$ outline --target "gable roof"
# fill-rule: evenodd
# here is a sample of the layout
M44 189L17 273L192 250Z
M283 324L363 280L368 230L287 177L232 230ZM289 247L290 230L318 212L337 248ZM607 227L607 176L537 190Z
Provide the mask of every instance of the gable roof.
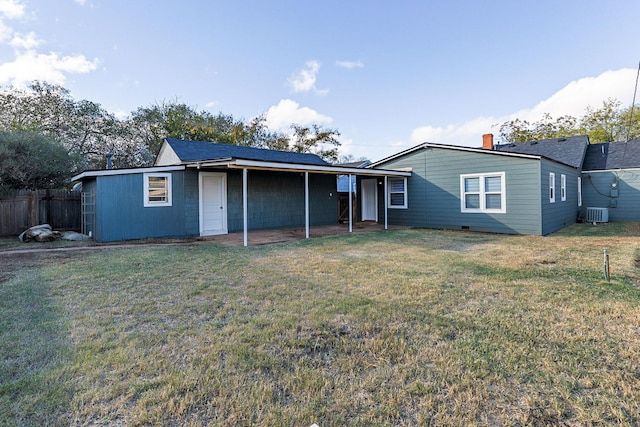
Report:
M444 144L432 143L427 142L415 146L367 165L366 168L375 168L388 162L412 153L427 148L435 148L460 151L479 153L490 155L496 155L506 157L514 157L540 159L541 155L514 153L503 151L489 150L482 148L477 148Z
M495 150L503 152L537 155L577 168L582 167L589 142L588 136L584 135L562 138L548 139L514 144L496 145Z
M327 166L330 164L315 154L263 149L259 148L216 143L199 141L193 141L170 138L166 138L160 153L155 163L158 164L160 158L167 146L173 151L179 162L184 163L215 160L226 159L237 159L308 165Z
M628 142L617 142L597 144L593 144L588 147L583 166L583 171L603 170L633 168L640 168L640 140L633 140Z

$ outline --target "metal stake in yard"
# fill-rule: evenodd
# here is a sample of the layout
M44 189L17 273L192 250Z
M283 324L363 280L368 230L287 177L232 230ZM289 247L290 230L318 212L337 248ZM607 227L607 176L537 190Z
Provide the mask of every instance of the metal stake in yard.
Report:
M609 256L607 248L604 248L604 277L607 282L610 282L610 271Z

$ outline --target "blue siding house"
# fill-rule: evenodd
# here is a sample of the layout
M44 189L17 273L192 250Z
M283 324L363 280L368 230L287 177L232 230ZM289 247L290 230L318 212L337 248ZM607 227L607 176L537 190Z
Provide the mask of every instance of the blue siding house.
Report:
M525 145L494 147L492 134L484 137L483 148L471 148L429 143L422 144L372 164L369 167L412 171L411 178L388 177L389 183L386 193L382 191L381 180L364 177L359 178L363 220L377 220L383 207L389 209L388 223L419 227L517 234L546 235L576 222L580 209L579 182L581 167L588 143L587 137L577 137L560 140L539 141L528 146L533 148L528 151Z
M338 224L338 203L336 177L340 175L361 175L377 177L394 176L408 177L411 173L400 171L371 170L348 167L333 166L314 154L290 152L168 138L163 143L154 167L147 168L86 171L72 178L83 183L82 210L82 224L84 232L103 242L148 238L205 236L243 231L246 245L248 230L294 227L305 227L308 235L310 226Z
M640 140L635 140L627 142L617 142L589 145L582 172L583 194L583 205L587 208L591 207L607 209L609 221L640 221Z
M514 234L547 235L588 217L591 208L607 209L611 221L640 221L640 141L590 145L586 135L495 146L492 134L483 135L483 148L472 148L432 143L424 143L368 165L331 165L316 155L174 139L165 139L154 166L149 168L86 171L73 178L83 183L83 230L101 242L160 237L197 237L243 231L245 246L249 230L305 226L309 238L309 227L348 221L350 226L356 220L417 227ZM348 187L349 175L356 187Z

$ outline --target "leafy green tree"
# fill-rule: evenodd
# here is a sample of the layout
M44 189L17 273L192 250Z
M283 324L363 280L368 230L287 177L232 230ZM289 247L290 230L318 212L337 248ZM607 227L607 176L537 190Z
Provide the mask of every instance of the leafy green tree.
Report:
M629 108L623 109L619 100L607 99L598 110L588 106L585 114L579 118L567 115L555 119L549 114L545 114L542 119L534 123L519 119L508 121L500 125L500 138L503 143L516 143L536 140L556 138L577 135L588 135L591 143L623 141L640 138L640 111Z
M198 111L193 107L183 103L169 102L163 102L146 107L141 107L134 111L130 120L131 127L135 129L136 137L145 143L153 157L159 152L163 139L168 137L182 139L209 141L231 144L236 142L235 134L243 135L237 129L243 127L243 123L234 119L231 115L225 115L221 113L215 116L206 111Z
M146 147L141 145L133 138L132 129L127 123L119 120L97 103L85 100L76 101L64 87L35 81L26 89L9 88L0 92L0 130L37 132L55 139L63 144L69 152L80 155L85 158L89 167L97 168L104 166L105 153L113 151L122 166L140 166L148 163L151 157L146 152Z
M35 81L25 89L7 88L0 91L0 131L11 132L34 132L58 141L71 153L82 157L88 167L97 169L106 167L106 153L111 153L114 167L134 167L151 165L160 149L163 139L169 137L263 148L315 153L331 161L337 159L339 143L337 138L340 134L335 130L321 128L317 125L306 126L292 125L290 134L274 131L268 128L264 114L247 121L236 119L231 115L220 113L214 115L183 103L173 102L162 102L135 110L129 118L121 120L97 103L86 100L75 100L67 89L61 86Z
M294 131L290 138L289 149L291 151L302 153L313 153L318 155L329 162L336 162L338 158L338 148L341 144L337 138L341 135L337 130L329 129L325 129L316 124L309 126L302 126L294 124L290 128Z
M62 188L68 186L70 177L77 172L81 164L81 159L77 156L70 154L66 148L52 138L35 132L21 131L23 132L0 132L0 187L16 189L49 189Z

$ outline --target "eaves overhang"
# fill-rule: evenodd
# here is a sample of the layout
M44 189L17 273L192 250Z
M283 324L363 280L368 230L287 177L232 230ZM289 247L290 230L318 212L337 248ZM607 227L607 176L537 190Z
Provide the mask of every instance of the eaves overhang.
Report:
M193 162L186 165L188 167L201 169L204 168L218 168L258 170L288 172L304 172L324 174L373 176L406 177L411 176L411 170L405 170L373 169L335 166L308 165L302 164L259 161L240 159L221 159L217 160Z
M185 165L174 165L172 166L161 166L141 168L112 169L86 171L72 177L70 181L79 181L85 178L104 176L110 176L140 173L152 173L185 170Z

